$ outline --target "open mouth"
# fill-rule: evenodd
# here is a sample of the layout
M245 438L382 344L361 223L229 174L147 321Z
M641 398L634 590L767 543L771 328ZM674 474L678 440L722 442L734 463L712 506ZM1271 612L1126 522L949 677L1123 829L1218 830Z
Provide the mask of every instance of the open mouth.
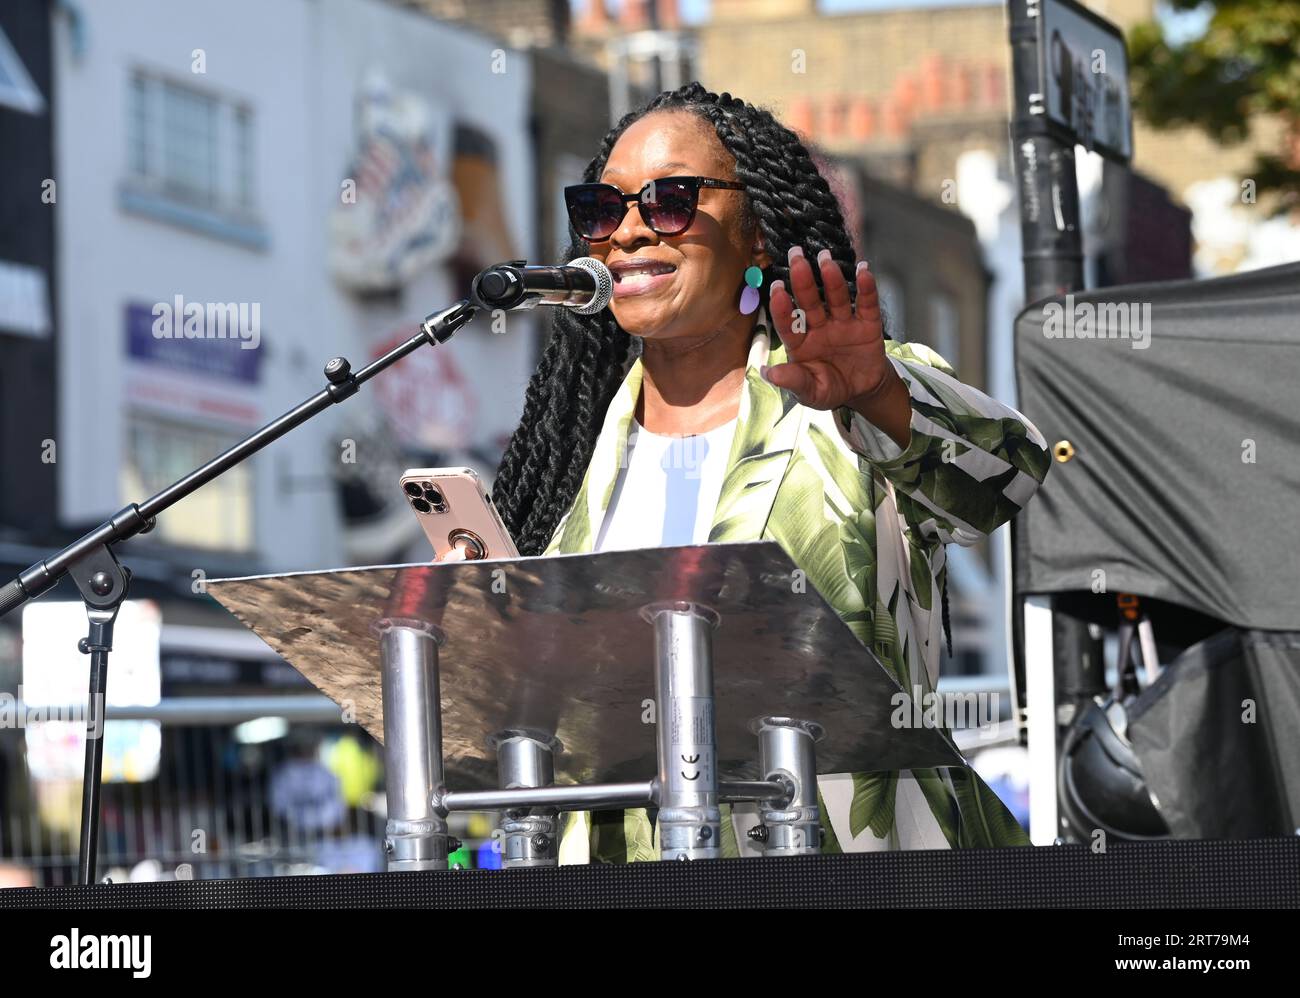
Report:
M636 283L675 272L675 266L663 264L647 264L647 265L623 268L619 268L613 271L615 283Z

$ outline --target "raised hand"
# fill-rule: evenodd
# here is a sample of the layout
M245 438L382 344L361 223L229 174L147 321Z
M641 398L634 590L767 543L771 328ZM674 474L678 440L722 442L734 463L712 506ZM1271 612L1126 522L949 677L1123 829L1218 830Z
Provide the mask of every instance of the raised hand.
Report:
M774 282L770 292L770 314L782 341L787 347L788 362L768 368L765 375L772 384L792 391L802 404L818 409L829 409L880 391L894 372L885 355L883 329L876 284L865 260L856 266L856 304L852 303L845 277L826 249L817 258L825 292L824 303L812 273L812 266L797 245L789 253L791 291L780 281ZM803 310L802 334L795 329L795 307Z
M787 347L787 362L766 368L763 374L772 385L791 391L804 406L824 410L846 405L858 411L905 447L910 436L910 396L886 355L882 320L876 283L865 260L858 262L855 270L856 302L851 301L846 280L827 249L817 255L825 296L824 303L814 278L811 265L798 245L789 250L791 293L780 280L772 284L768 309L782 341ZM795 307L803 311L802 333L795 329Z

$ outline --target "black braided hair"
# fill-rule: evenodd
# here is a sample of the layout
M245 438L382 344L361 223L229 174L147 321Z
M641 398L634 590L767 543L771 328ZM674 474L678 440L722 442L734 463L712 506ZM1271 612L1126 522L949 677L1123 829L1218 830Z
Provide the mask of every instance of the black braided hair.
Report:
M568 309L553 309L550 336L526 392L523 414L498 468L493 491L495 503L521 554L541 554L577 494L607 409L635 356L633 340L618 324L610 310L585 316ZM789 287L788 249L797 242L812 261L820 250L829 249L854 294L854 251L839 203L802 142L769 111L725 93L715 94L696 81L663 93L622 117L603 139L597 153L584 172L583 182L598 182L617 139L637 120L656 111L690 112L711 125L735 161L735 178L744 185L746 232L757 224L772 264L764 270L759 302L765 308L771 282L781 278ZM588 244L570 228L569 258L588 254Z

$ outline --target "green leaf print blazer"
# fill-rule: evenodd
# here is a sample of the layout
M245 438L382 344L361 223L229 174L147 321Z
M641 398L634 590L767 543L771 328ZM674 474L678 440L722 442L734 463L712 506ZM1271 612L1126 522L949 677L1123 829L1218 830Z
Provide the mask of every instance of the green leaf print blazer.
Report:
M885 663L904 690L932 691L938 678L941 632L939 601L947 542L970 546L1018 513L1045 477L1050 459L1042 434L1019 413L958 380L946 361L924 346L886 341L887 355L909 389L912 403L911 438L906 451L848 407L825 411L810 409L760 376L760 367L786 361L784 346L772 350L766 325L760 320L752 342L733 443L708 541L776 540L861 641ZM1030 844L1003 803L968 766L819 777L825 852ZM554 533L546 554L590 552L615 488L641 387L642 367L637 359L610 405L578 495ZM657 858L654 832L644 810L568 814L560 845L560 863L621 862ZM736 817L724 806L723 855L739 855Z

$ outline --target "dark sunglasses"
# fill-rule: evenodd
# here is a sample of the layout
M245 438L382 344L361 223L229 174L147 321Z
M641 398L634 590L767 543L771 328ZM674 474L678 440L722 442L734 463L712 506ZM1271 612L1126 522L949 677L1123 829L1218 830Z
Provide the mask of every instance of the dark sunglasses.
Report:
M638 201L641 216L648 226L659 235L670 236L682 233L692 224L697 208L700 189L704 187L739 190L744 190L744 184L696 176L675 176L650 180L637 194L627 194L614 185L605 183L589 183L567 186L564 190L566 204L571 224L580 237L589 242L605 241L617 230L627 212L629 202Z

